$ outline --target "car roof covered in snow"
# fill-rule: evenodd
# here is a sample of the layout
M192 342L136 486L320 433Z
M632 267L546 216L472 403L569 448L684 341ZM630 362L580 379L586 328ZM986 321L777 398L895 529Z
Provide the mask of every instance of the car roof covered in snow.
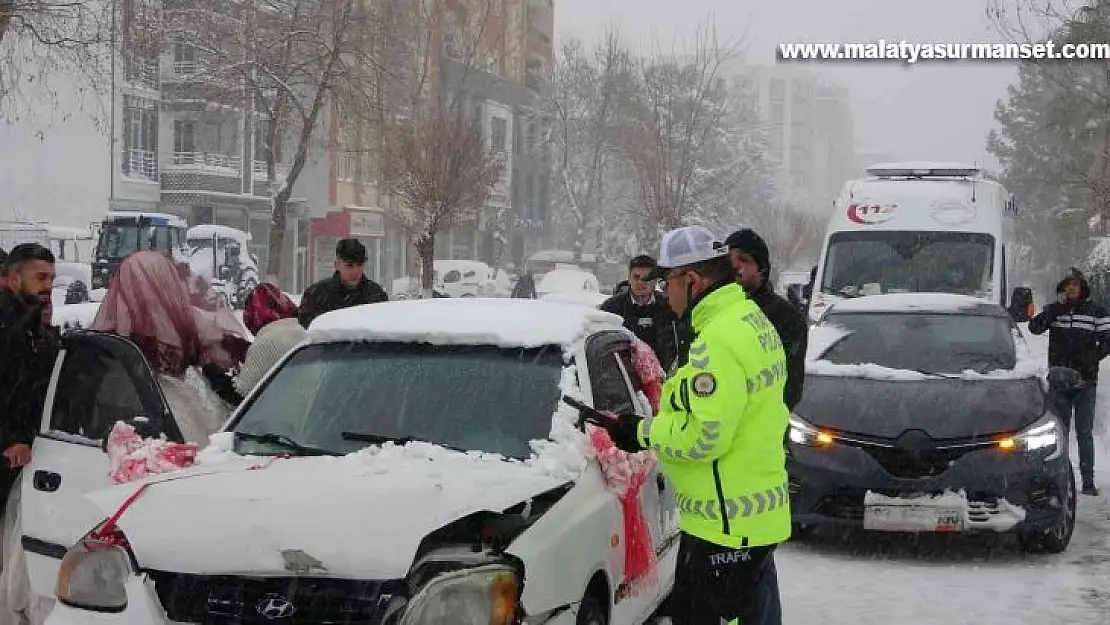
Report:
M964 295L941 293L897 293L859 297L836 302L829 310L827 314L832 315L839 313L926 313L949 314L958 313L974 315L1005 316L1009 314L998 305L985 299Z
M581 305L522 299L494 298L437 298L432 299L395 301L365 305L329 312L316 319L309 328L309 341L315 343L359 341L422 343L449 345L493 345L505 347L537 347L547 345L569 346L595 331L622 328L622 320L619 316Z
M239 241L251 241L251 235L246 232L226 226L213 224L203 224L194 226L187 231L187 239L197 239L204 238L206 239L214 237L232 239Z

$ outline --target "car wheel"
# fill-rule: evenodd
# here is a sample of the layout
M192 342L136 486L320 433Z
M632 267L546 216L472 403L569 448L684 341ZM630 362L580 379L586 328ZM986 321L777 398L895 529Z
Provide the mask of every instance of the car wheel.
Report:
M594 594L588 594L582 601L579 608L576 620L576 625L607 625L607 621L606 612L600 600Z
M1065 513L1060 521L1046 531L1020 534L1019 540L1023 549L1029 553L1036 553L1057 554L1066 551L1073 536L1076 517L1077 496L1074 471L1069 461L1064 505Z

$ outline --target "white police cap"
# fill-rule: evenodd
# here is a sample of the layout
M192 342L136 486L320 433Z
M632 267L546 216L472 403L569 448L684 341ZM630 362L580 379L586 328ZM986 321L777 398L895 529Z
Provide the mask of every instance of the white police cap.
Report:
M686 226L666 232L661 239L657 264L661 268L670 269L687 266L727 255L728 249L711 231L702 226Z

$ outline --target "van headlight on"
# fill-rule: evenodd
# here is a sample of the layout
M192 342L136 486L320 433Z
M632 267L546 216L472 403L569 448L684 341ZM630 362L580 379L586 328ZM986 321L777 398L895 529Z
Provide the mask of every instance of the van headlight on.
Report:
M126 581L133 572L132 559L126 538L118 528L106 528L107 521L91 531L67 551L60 564L55 593L58 600L71 607L93 611L110 612L121 612L127 607Z
M1066 432L1061 422L1053 414L1049 413L1035 423L1016 434L998 439L996 443L998 448L1004 451L1041 452L1049 452L1044 461L1053 460L1061 456L1066 446Z
M516 617L516 610L520 589L520 581L512 568L500 565L489 565L446 573L433 578L416 593L408 604L400 625L445 625L457 623L488 623L492 625L511 625Z
M791 414L789 419L788 432L789 440L793 443L800 445L812 447L827 447L831 445L835 442L835 437L832 433L820 430L795 414Z

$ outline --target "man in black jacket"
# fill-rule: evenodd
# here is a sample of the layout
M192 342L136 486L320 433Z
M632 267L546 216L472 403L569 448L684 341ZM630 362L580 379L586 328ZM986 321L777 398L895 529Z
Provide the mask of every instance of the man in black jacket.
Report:
M634 257L629 263L628 289L622 289L601 304L600 309L617 315L623 318L624 326L652 348L664 370L670 370L677 356L676 318L670 307L663 297L655 292L653 275L656 271L656 263L652 257L645 255Z
M804 363L808 338L808 324L804 314L784 298L775 293L769 280L771 268L768 247L762 238L751 229L742 229L730 235L726 241L737 280L777 330L785 351L787 360L787 379L784 392L784 402L791 411L802 397L805 372Z
M298 319L303 327L308 328L313 320L324 313L355 306L388 301L388 296L382 287L365 276L365 266L368 257L366 247L356 239L342 239L336 246L335 274L331 277L312 284L304 293L298 311Z
M1100 361L1110 353L1110 318L1102 307L1090 301L1090 287L1080 272L1072 270L1057 286L1058 299L1029 321L1028 328L1032 334L1039 335L1049 331L1048 363L1050 367L1065 367L1078 372L1079 380L1077 388L1055 392L1059 416L1067 422L1074 416L1074 426L1077 442L1083 494L1098 495L1093 473L1094 455L1093 429Z
M0 503L4 502L19 470L30 462L33 439L39 428L47 386L60 348L60 334L49 325L50 304L55 273L55 259L50 250L38 244L22 244L13 248L7 258L8 287L0 291L0 451L8 468L0 476Z

